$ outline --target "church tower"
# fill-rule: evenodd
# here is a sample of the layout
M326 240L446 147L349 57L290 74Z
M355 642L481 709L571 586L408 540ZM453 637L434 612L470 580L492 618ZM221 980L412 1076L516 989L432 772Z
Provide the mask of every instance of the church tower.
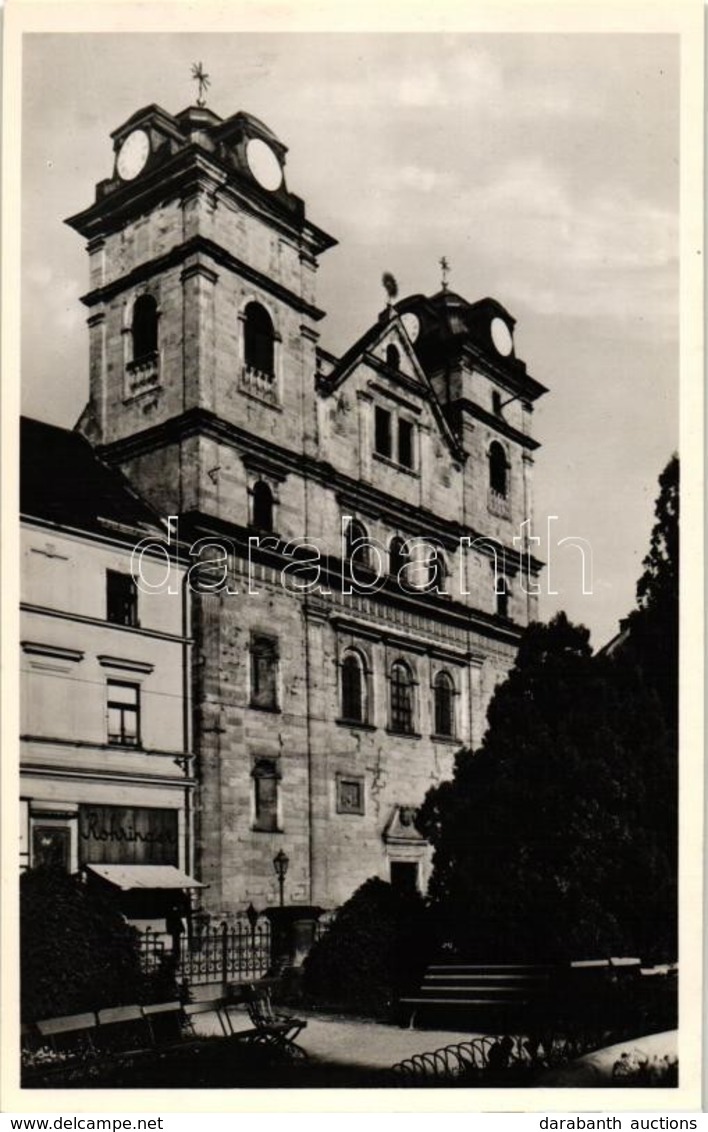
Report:
M317 324L324 314L314 303L317 259L336 242L306 218L303 201L288 190L285 174L286 146L258 119L242 111L224 120L204 106L191 107L174 116L153 104L136 112L112 134L115 158L112 176L97 185L95 203L66 222L88 241L91 290L82 298L90 313L90 397L79 428L101 447L109 446L135 481L165 513L201 509L214 486L214 465L195 437L206 420L243 427L298 451L307 448L313 422Z

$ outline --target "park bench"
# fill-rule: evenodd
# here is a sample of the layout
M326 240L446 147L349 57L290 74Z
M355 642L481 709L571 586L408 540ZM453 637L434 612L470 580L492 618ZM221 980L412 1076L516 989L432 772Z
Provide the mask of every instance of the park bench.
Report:
M93 1012L86 1012L78 1014L43 1020L36 1023L33 1035L31 1027L27 1036L31 1035L41 1044L48 1045L56 1054L84 1058L96 1054L95 1037L98 1024L97 1015Z
M248 984L243 987L234 989L232 1003L244 1001L253 1029L233 1032L235 1038L256 1044L263 1044L271 1046L294 1057L302 1058L307 1056L304 1050L296 1044L295 1040L306 1026L307 1022L294 1016L280 1013L273 1009L269 988L255 984Z
M216 1015L222 1037L233 1035L226 1002L222 999L209 999L185 1005L178 1001L154 1004L125 1006L48 1019L21 1025L21 1040L28 1076L62 1071L68 1065L93 1059L144 1056L156 1051L201 1041L194 1024L195 1018L209 1014Z
M548 965L517 964L513 965L478 965L455 963L435 963L428 967L420 986L414 994L402 997L398 1003L408 1014L409 1027L413 1028L419 1011L423 1008L434 1008L437 1015L465 1008L468 1013L485 1014L506 1014L525 1007L538 1000L547 990L553 968Z

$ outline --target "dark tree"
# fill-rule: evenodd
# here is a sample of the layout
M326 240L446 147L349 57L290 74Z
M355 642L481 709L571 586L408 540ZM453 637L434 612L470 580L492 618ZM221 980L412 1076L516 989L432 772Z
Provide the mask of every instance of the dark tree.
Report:
M674 455L659 478L660 491L655 506L655 524L652 531L649 552L643 562L644 571L637 585L637 609L631 613L626 623L628 631L628 650L644 672L648 682L655 688L662 702L669 728L676 732L678 719L679 529L679 459Z
M654 797L667 763L667 735L658 701L635 665L618 666L611 658L591 656L588 631L558 614L549 625L533 624L526 631L509 678L498 687L488 712L489 730L479 751L458 753L453 780L429 791L419 816L419 827L435 848L430 894L449 938L463 954L485 960L584 958L618 953L675 957L670 910L675 898L672 865L654 828Z
M22 1021L28 1021L143 1001L149 988L141 971L136 929L130 927L110 902L76 878L58 869L40 868L25 872L21 877L20 896Z
M332 926L310 951L304 966L304 990L309 997L323 1004L347 1008L363 1014L385 1016L401 990L422 973L428 949L423 901L417 894L399 890L378 878L369 878L341 907Z

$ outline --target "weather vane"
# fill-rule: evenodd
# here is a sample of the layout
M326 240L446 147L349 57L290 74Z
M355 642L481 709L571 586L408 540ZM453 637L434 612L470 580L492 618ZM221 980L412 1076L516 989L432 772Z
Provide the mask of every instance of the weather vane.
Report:
M448 278L450 267L446 257L443 255L439 261L442 273L442 290L447 292L448 286Z
M198 86L197 106L204 107L206 103L205 94L210 85L210 79L208 74L204 72L201 60L199 63L192 65L192 78L197 82Z

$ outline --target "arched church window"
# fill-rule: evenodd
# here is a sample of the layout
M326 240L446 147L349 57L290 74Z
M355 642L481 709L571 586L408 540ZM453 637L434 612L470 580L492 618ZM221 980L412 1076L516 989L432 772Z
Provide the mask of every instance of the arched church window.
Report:
M399 536L394 536L391 540L389 546L389 572L394 578L400 582L405 580L406 574L401 579L401 572L410 563L410 557L406 543L406 540Z
M275 375L274 362L275 333L271 318L266 309L257 302L251 302L245 307L244 330L244 358L247 369L254 370L260 374L272 379Z
M448 570L444 555L441 549L437 547L433 547L428 557L427 568L428 575L426 588L427 590L442 593L445 589L445 584L448 574Z
M133 307L132 328L133 361L156 355L158 348L158 312L157 303L153 295L145 294L137 298Z
M354 652L348 652L344 658L341 669L341 704L342 718L347 721L361 723L366 722L366 685L364 667L360 656Z
M273 531L273 507L274 503L272 491L268 484L260 480L255 483L253 490L253 526L262 531Z
M411 672L407 664L402 661L395 661L391 668L390 677L390 724L391 730L400 734L412 734L414 714L413 709L413 692L414 686Z
M346 557L352 569L352 573L355 577L357 568L370 568L368 533L366 527L359 521L353 518L347 527L345 537L345 547Z
M436 676L434 682L434 723L436 735L451 737L454 733L454 715L453 711L454 695L454 685L451 677L447 671L439 671Z
M509 607L510 589L509 584L506 578L502 577L498 581L496 597L496 612L499 617L509 618Z
M503 447L498 441L493 441L489 449L489 481L491 490L501 496L506 497L508 489L508 468L506 454Z

